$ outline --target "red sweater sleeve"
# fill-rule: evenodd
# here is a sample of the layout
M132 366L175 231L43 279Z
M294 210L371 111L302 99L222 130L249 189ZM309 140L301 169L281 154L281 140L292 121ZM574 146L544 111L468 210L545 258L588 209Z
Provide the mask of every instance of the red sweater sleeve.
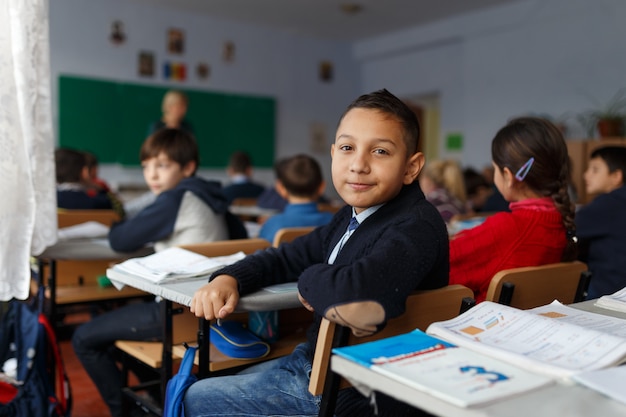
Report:
M509 257L516 235L514 231L515 225L510 213L502 212L489 217L481 225L461 232L450 241L450 284L462 284L473 290L477 302L484 301L489 283L494 274L501 269L502 260Z

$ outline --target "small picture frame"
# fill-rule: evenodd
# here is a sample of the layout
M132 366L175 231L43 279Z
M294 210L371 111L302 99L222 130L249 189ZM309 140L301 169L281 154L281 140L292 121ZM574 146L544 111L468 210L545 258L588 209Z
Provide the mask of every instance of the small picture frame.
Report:
M328 61L322 61L319 65L319 77L321 81L326 82L331 82L333 79L333 66L332 62Z
M149 51L140 51L138 57L138 72L140 76L150 77L154 76L155 70L155 65L154 54Z
M235 59L235 46L234 42L230 41L225 41L223 47L223 60L228 63L233 62Z
M109 38L112 44L116 45L120 45L124 43L126 39L126 35L124 32L124 27L123 22L119 20L116 20L112 23L110 36Z
M201 80L205 80L209 78L210 74L210 66L205 62L201 62L197 64L196 69L196 73L197 77Z
M167 49L170 54L184 54L185 39L185 35L183 29L172 28L168 30L167 45Z

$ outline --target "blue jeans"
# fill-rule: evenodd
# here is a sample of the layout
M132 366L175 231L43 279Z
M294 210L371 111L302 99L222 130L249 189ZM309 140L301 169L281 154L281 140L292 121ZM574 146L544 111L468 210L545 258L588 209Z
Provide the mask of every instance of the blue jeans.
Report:
M93 381L110 410L112 417L121 416L122 393L121 373L117 366L114 353L115 349L114 344L116 340L134 340L138 341L151 340L162 340L162 323L159 303L153 301L126 305L120 308L102 314L83 324L76 329L72 337L72 345L77 356L90 377Z
M308 387L312 365L310 361L310 349L308 344L304 343L297 346L290 355L253 366L235 375L205 378L193 384L186 393L184 400L185 416L190 417L199 417L218 416L222 417L297 416L318 416L321 396L314 396L308 392Z

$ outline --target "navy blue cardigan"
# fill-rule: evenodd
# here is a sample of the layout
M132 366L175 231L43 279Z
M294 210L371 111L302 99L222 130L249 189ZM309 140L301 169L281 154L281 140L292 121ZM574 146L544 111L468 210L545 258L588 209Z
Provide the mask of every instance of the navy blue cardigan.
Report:
M365 220L355 231L342 249L333 264L328 264L328 258L332 250L344 233L351 217L352 208L347 206L338 211L329 224L278 248L271 248L248 256L244 259L213 274L211 278L219 274L228 274L238 279L240 295L244 295L255 291L264 286L297 280L300 293L318 313L323 314L331 307L357 301L375 300L383 306L387 319L402 315L407 297L414 289L432 289L447 286L449 270L449 245L446 227L440 214L425 198L417 182L404 187L398 195Z

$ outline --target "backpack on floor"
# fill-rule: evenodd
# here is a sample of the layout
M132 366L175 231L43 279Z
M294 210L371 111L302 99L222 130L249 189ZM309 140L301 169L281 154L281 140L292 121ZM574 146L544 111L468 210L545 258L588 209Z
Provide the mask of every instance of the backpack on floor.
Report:
M164 404L163 417L184 417L184 410L183 399L187 389L195 382L197 381L197 377L193 373L194 358L198 347L185 345L186 350L177 374L172 377L167 383Z
M0 417L69 417L71 413L71 396L69 384L54 331L45 315L34 305L16 300L12 300L3 304L0 325ZM42 305L43 293L41 292L38 305Z

